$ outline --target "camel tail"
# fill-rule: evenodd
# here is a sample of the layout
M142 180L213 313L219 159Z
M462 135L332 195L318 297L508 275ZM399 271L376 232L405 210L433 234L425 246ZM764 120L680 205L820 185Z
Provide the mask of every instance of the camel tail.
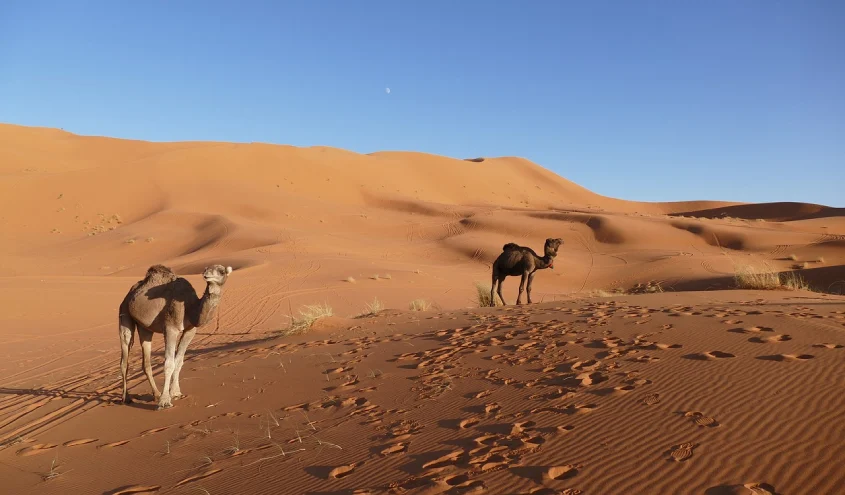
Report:
M519 247L517 244L513 243L508 243L504 245L502 249L505 251L519 249Z

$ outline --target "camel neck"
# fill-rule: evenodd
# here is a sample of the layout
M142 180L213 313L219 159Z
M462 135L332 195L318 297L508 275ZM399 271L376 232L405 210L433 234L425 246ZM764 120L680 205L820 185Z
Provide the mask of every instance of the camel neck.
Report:
M537 259L537 263L536 264L537 268L545 269L552 265L554 260L554 256L547 255L545 256Z
M213 318L216 312L222 290L219 284L208 283L202 298L199 302L197 317L195 320L195 326L200 326L204 325Z

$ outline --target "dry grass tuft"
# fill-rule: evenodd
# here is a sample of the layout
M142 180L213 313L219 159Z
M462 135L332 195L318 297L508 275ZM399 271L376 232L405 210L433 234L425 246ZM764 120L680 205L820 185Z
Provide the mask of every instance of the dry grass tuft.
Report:
M323 304L308 305L304 306L300 309L300 317L292 319L290 326L284 333L286 335L292 335L306 333L316 321L322 318L333 316L333 309L325 303Z
M380 276L377 274L376 274L372 276L371 277L372 280L376 280L376 281L380 280Z
M784 288L791 290L803 290L807 291L811 290L809 285L799 273L789 272L791 273L786 273L779 276L780 279Z
M825 263L825 259L822 257L820 257L816 259L815 262L820 263Z
M495 301L495 306L502 306L502 302L496 294L494 297L494 301L491 301L490 297L491 291L491 285L483 282L477 281L475 284L477 292L477 302L480 307L491 307Z
M154 237L148 237L144 240L146 241L144 242L151 243L155 240Z
M429 301L422 299L417 299L412 301L409 305L409 309L412 311L427 311L431 309L432 305Z
M392 279L392 275L391 274L387 274L382 277L385 279L390 280Z
M788 259L792 261L796 261L798 260L798 256L795 254L790 254L788 257Z
M659 281L650 281L644 284L640 283L631 288L628 292L630 294L638 294L659 293L663 293L664 289Z
M356 283L356 279L350 276L346 280L346 282L351 283Z
M741 289L762 290L774 290L781 287L781 282L778 273L767 266L761 268L748 265L735 266L735 283L737 287Z
M123 241L127 244L133 244L137 241L134 239L128 239L125 241Z
M613 297L618 294L608 291L601 289L597 289L589 292L588 295L591 297L603 297L601 298Z
M373 302L365 304L365 310L359 316L370 316L375 315L382 311L384 307L383 303L376 297Z
M761 290L776 290L780 289L791 290L811 290L808 284L801 275L791 272L781 274L774 270L769 266L757 267L749 265L740 265L735 267L735 281L736 287L740 289Z

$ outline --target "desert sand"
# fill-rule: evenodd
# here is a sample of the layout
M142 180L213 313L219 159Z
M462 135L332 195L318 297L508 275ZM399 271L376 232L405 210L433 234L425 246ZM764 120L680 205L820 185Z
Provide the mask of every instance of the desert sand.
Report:
M209 495L250 493L741 494L833 494L845 485L845 296L845 209L802 203L753 204L706 201L643 203L601 196L522 158L459 158L408 152L355 153L332 148L202 142L157 143L75 135L61 130L1 124L0 131L0 471L4 493L205 493ZM202 293L202 270L213 263L232 267L215 321L201 328L188 351L181 379L184 398L159 411L142 371L140 345L132 347L129 385L136 402L120 405L118 307L129 288L160 262L186 278ZM554 267L536 273L532 305L479 308L476 284L490 285L490 266L509 241L541 251L547 237L563 239ZM814 290L746 290L736 287L735 274L749 268L799 276ZM291 321L308 305L330 306L333 314L290 336ZM153 337L154 374L161 388L163 337ZM503 287L507 303L514 303L520 279L509 276Z

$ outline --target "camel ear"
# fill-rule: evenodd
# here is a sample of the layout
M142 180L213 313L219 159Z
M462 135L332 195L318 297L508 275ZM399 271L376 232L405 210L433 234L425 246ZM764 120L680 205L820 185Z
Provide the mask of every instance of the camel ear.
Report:
M232 273L233 270L231 266L227 266L229 267L226 267L226 271L227 275Z

